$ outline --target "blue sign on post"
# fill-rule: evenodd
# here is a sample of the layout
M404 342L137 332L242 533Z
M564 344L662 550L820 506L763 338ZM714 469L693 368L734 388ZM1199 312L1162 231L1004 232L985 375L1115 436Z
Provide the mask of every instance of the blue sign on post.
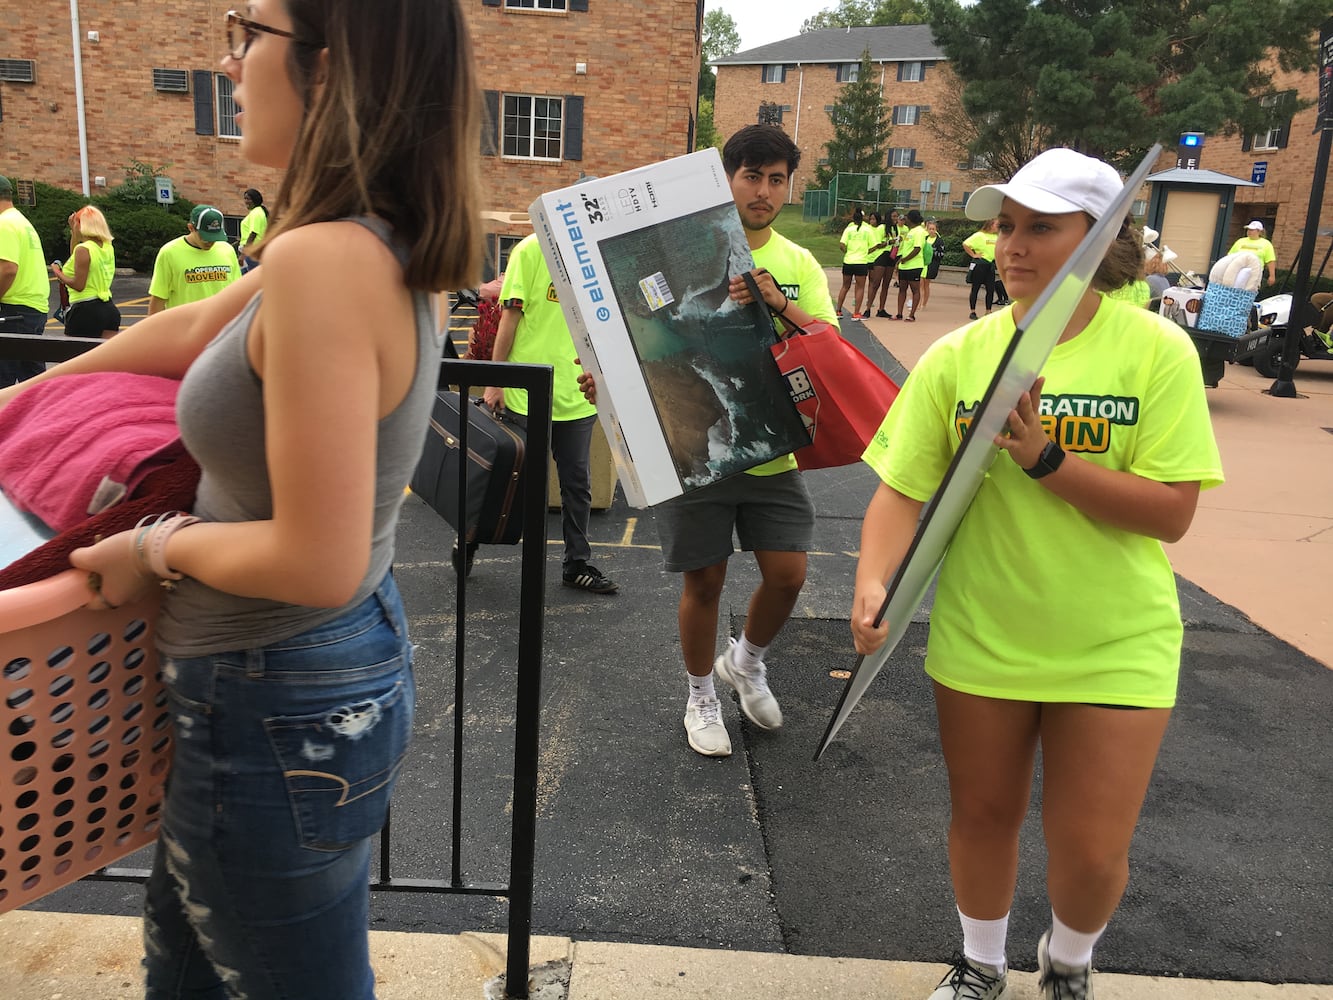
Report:
M1255 161L1252 165L1251 183L1263 185L1266 179L1267 161Z

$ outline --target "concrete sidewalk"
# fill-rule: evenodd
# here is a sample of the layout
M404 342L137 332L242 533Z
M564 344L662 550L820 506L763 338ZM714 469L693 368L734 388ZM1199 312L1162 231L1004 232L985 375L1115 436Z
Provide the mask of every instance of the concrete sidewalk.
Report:
M531 1000L738 1000L828 998L839 1000L923 1000L947 971L943 965L606 943L537 936L532 942ZM19 911L0 918L0 980L6 1000L133 1000L142 996L140 924L136 918L58 914ZM371 932L371 946L379 1000L499 1000L503 997L504 937L490 934L443 935ZM1099 974L1095 983L1099 1000L1333 1000L1333 986L1260 984ZM1036 997L1036 975L1015 971L1010 974L1011 994Z

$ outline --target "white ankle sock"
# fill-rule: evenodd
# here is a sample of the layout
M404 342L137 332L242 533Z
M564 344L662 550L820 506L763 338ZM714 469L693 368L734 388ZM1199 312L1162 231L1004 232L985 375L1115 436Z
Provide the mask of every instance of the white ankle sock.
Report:
M1064 924L1052 909L1052 929L1047 948L1048 955L1052 961L1068 966L1078 968L1090 966L1094 946L1104 931L1106 925L1094 932L1086 933L1077 931Z
M1005 951L1009 913L998 919L984 920L968 917L959 909L958 913L963 932L963 949L965 957L973 962L993 967L1003 974L1007 967Z
M733 652L733 661L737 667L744 671L751 672L757 669L763 659L763 655L769 647L753 645L743 633L736 642Z
M711 671L701 678L691 674L687 674L689 684L691 701L698 701L711 698L716 698L713 675Z

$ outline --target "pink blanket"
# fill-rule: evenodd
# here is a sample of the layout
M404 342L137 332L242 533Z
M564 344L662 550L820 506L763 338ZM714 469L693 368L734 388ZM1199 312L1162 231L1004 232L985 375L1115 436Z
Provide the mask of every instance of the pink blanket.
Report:
M155 376L112 372L60 376L30 386L0 411L0 486L16 506L33 514L55 531L64 531L131 495L147 474L179 457L184 451L175 420L175 402L179 381Z

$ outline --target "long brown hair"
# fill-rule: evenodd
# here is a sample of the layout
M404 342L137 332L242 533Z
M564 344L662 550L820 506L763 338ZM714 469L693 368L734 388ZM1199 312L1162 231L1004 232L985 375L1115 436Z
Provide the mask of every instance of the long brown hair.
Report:
M476 80L472 41L458 0L285 0L298 40L290 48L288 73L307 104L290 165L277 197L267 242L282 231L307 224L366 214L385 218L409 250L404 283L414 290L440 291L474 285L480 266L484 240L479 211L480 92ZM321 48L328 54L321 69Z

